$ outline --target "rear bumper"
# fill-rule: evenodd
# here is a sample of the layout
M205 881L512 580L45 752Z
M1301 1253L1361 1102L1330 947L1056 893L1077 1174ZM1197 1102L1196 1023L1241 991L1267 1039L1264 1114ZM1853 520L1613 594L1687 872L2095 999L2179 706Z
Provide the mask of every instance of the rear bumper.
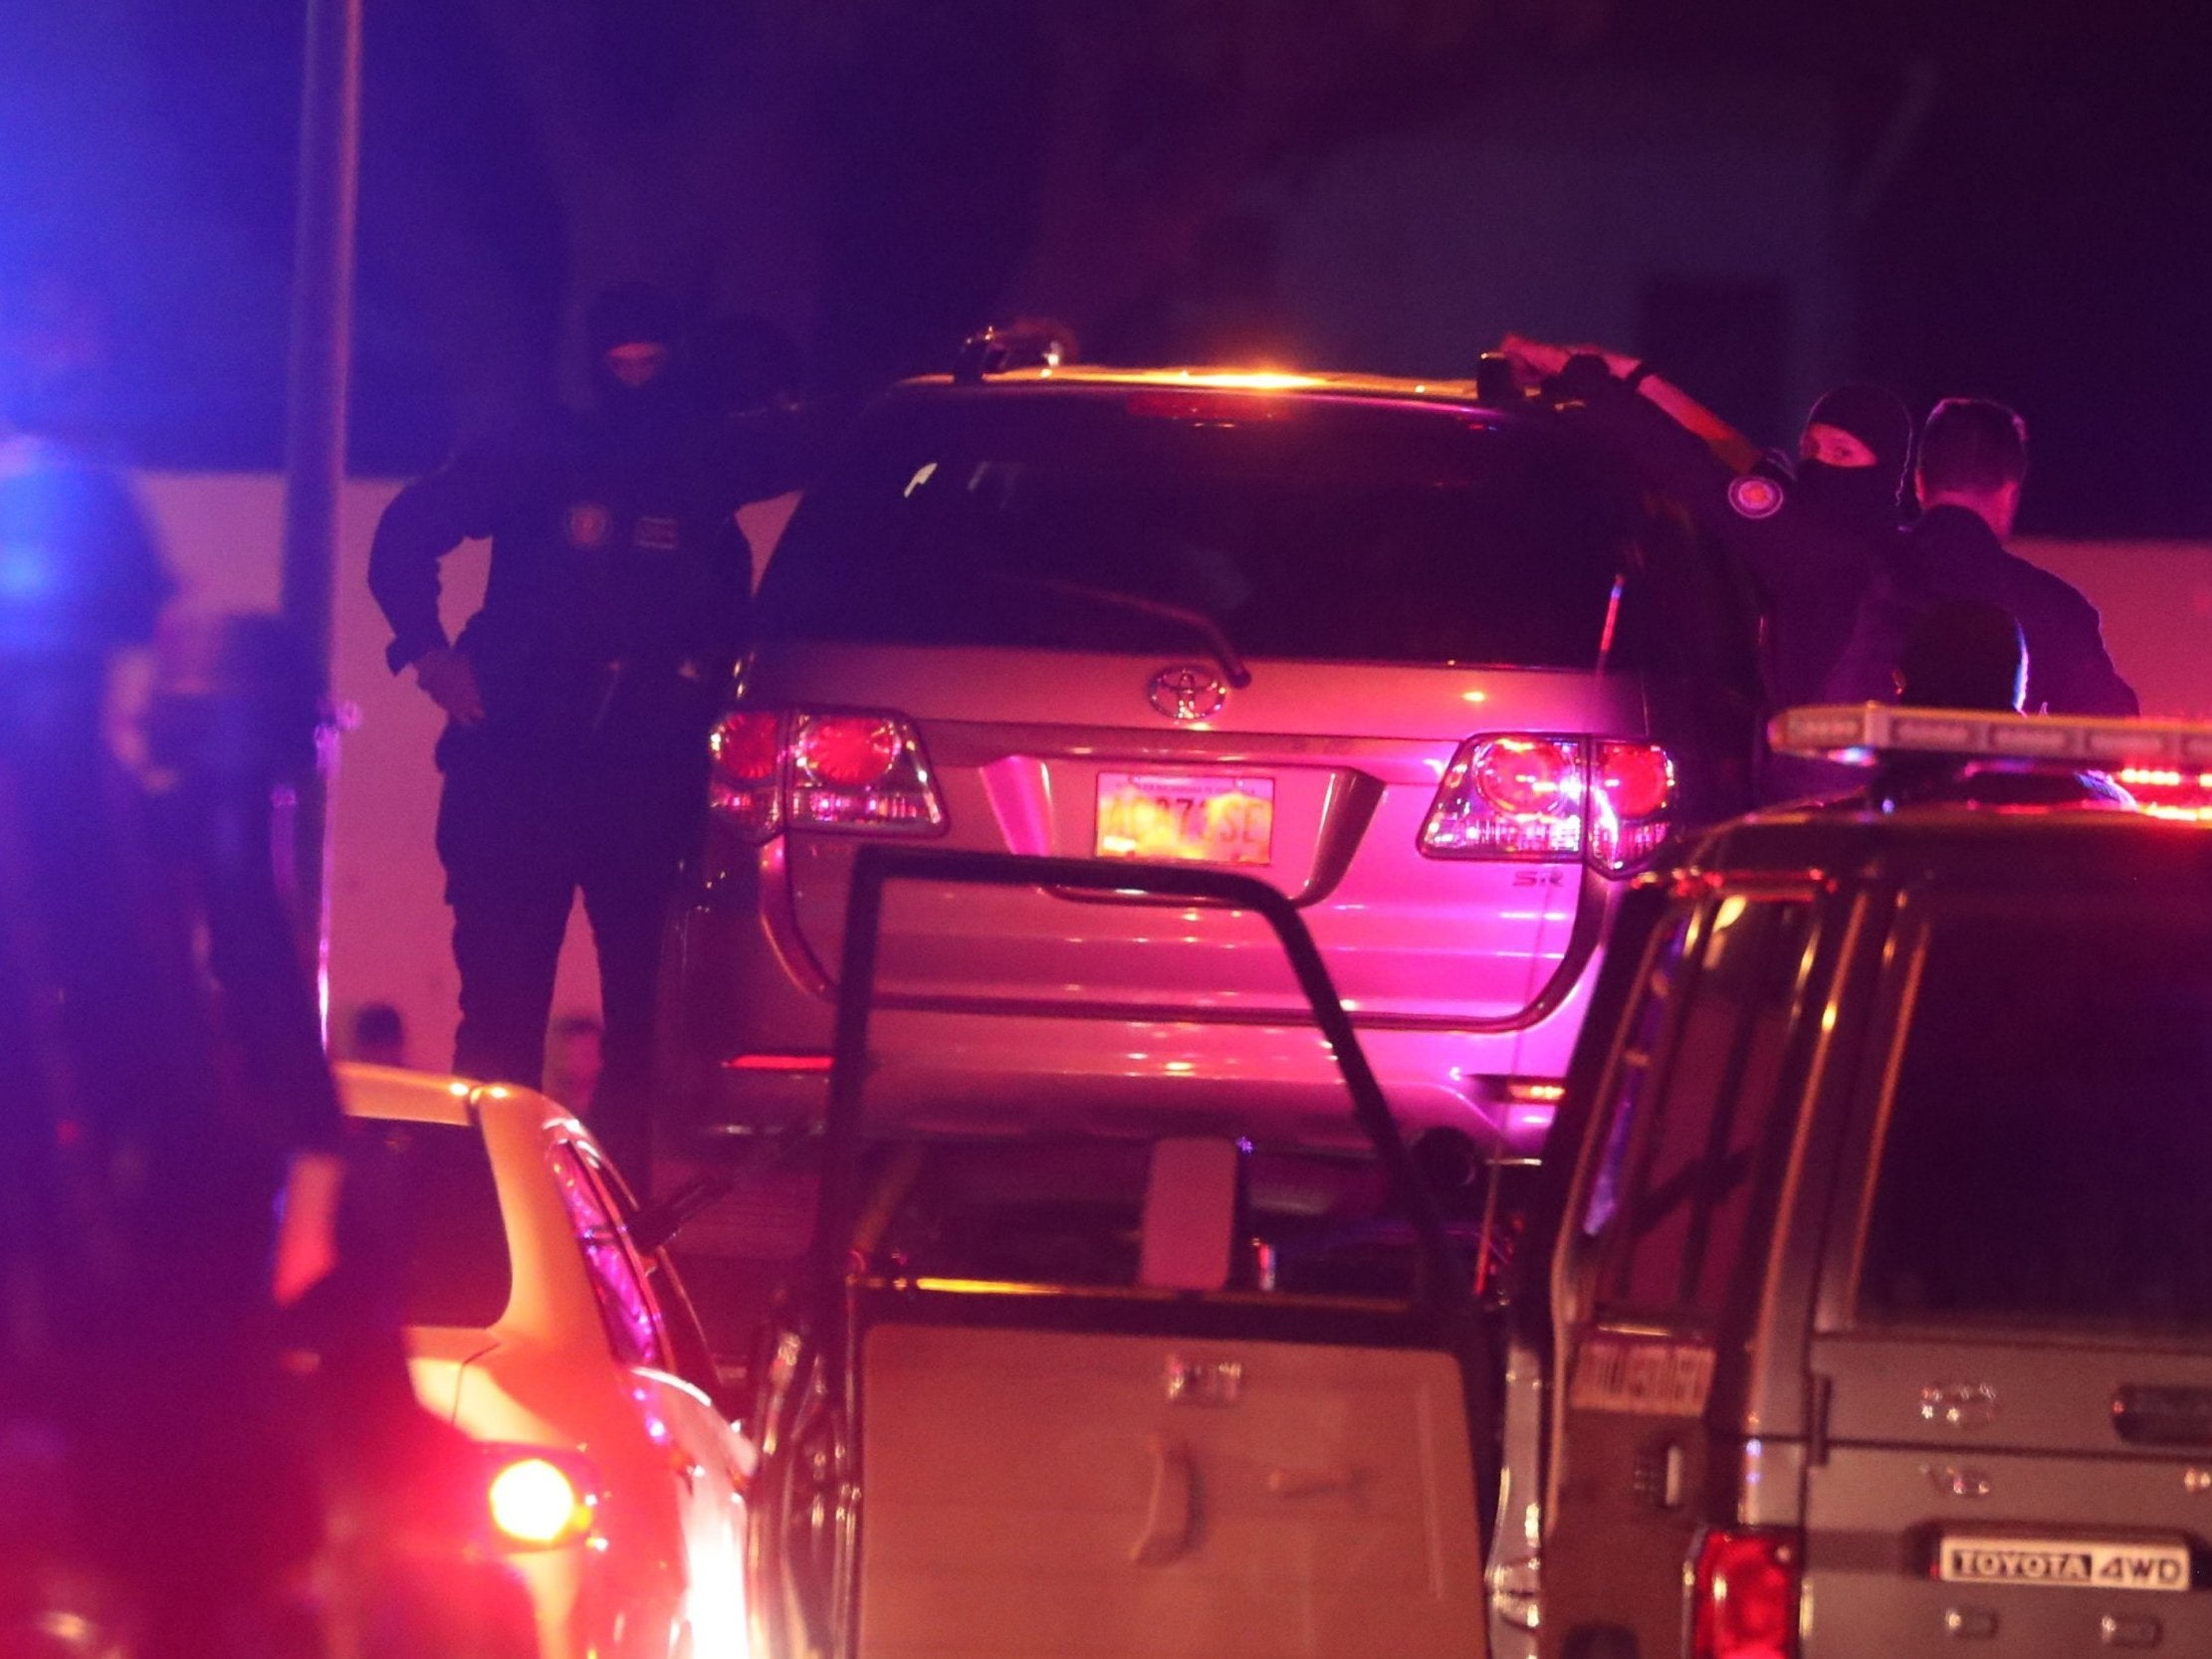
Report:
M1325 1041L1311 1024L1238 1023L1052 1013L887 1007L870 1015L867 1101L870 1113L924 1132L986 1136L1047 1129L1075 1133L1171 1133L1186 1125L1238 1117L1250 1128L1318 1144L1364 1145L1347 1090ZM1595 952L1555 1006L1530 1024L1503 1031L1361 1026L1362 1048L1407 1132L1445 1127L1466 1134L1483 1152L1533 1155L1549 1128L1553 1106L1524 1086L1564 1078L1596 966ZM686 1021L702 1038L687 1057L693 1098L691 1146L819 1119L827 1105L832 1012L829 1000L785 982L738 1004L723 1000L720 1021L695 1007Z

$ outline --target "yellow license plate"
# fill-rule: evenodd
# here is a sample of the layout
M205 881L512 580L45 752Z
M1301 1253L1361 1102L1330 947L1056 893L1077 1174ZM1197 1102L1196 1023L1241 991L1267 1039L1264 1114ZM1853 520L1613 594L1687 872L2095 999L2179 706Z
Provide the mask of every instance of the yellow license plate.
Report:
M1271 858L1273 779L1263 777L1103 772L1098 776L1097 857L1226 864L1268 864Z

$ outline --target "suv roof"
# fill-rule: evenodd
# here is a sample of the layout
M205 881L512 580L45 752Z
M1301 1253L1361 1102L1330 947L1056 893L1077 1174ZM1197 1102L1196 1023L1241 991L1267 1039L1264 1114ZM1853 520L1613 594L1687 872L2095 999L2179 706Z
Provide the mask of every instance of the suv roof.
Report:
M1410 399L1461 405L1486 404L1476 380L1444 377L1420 379L1357 373L1276 370L1217 365L1185 365L1142 368L1070 363L1056 366L1002 370L968 379L949 373L920 376L901 382L901 386L987 387L1028 385L1189 388L1211 390L1329 394ZM1503 407L1521 407L1517 399Z

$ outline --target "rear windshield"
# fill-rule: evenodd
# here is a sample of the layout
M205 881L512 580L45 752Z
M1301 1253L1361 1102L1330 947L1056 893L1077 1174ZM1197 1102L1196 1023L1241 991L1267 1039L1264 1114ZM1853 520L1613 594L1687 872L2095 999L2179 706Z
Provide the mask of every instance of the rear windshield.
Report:
M761 602L765 637L879 644L1015 646L1207 656L1203 617L1247 657L1594 668L1616 579L1637 529L1639 502L1595 454L1549 433L1452 412L1368 401L1155 390L1113 396L1009 392L897 401L878 409L802 507L773 559Z
M505 1312L511 1293L511 1269L504 1219L485 1140L475 1125L388 1121L356 1121L353 1164L375 1214L370 1223L383 1236L396 1235L392 1255L403 1266L402 1307L406 1324L482 1328L495 1324Z
M907 1275L1057 1287L1126 1288L1142 1282L1142 1220L1150 1168L1150 1147L1139 1141L1041 1139L1016 1142L902 1141L879 1144L868 1159L869 1214L882 1218L881 1231L869 1243L879 1260ZM1372 1158L1249 1148L1240 1160L1242 1233L1232 1283L1245 1289L1261 1282L1286 1295L1330 1295L1396 1302L1413 1296L1416 1283L1416 1244L1380 1168Z
M2033 919L1959 918L1937 924L1931 934L1897 1076L1862 1278L1862 1304L1878 1318L2212 1332L2212 961L2206 917L2104 912Z

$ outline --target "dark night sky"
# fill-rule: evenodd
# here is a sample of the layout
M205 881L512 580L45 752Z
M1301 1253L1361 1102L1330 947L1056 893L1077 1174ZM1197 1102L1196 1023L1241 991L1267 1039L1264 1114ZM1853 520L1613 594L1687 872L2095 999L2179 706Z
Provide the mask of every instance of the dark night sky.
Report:
M1862 170L1918 64L1934 90L1925 120L1848 243L1859 301L1851 344L1856 365L1922 403L1950 391L1993 394L2030 413L2038 446L2026 527L2054 531L2212 535L2212 119L2206 115L2207 26L2184 4L2042 5L2030 0L1915 0L1781 7L1728 0L1402 0L1404 14L1479 13L1442 53L1388 56L1315 116L1315 127L1390 119L1472 93L1508 54L1635 66L1642 75L1778 74L1828 85L1842 104L1845 174ZM58 261L106 293L114 361L101 405L104 428L140 458L169 465L270 465L277 450L294 135L296 6L276 0L111 0L82 8L6 8L0 42L0 275ZM841 43L812 60L804 142L818 248L809 322L816 359L851 381L993 311L1040 223L1043 12L1053 0L817 0L843 21ZM496 287L514 351L549 358L559 333L569 240L557 165L534 136L514 70L466 0L365 0L369 30L355 462L367 470L408 470L432 461L454 433L454 359L469 326L428 280ZM762 88L684 85L684 65L745 46L745 32L785 0L564 0L596 18L607 107L646 120L657 98L756 97ZM473 228L469 247L443 264L424 252L455 221ZM1306 13L1282 0L1283 28Z

